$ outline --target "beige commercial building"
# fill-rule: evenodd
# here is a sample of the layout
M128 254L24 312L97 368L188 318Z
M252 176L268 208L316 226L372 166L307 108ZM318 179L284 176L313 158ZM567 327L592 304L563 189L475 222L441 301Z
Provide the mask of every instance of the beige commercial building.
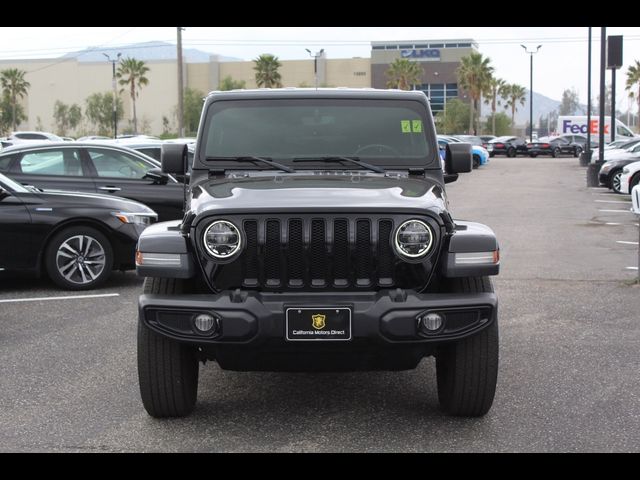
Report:
M358 88L368 87L386 88L385 71L395 58L408 58L421 62L425 71L420 87L436 101L435 110L449 98L458 94L455 70L461 56L478 47L473 40L442 41L372 42L372 58L353 58L331 59L323 52L316 60L309 58L302 60L281 60L282 66L279 70L284 87L315 86L353 87ZM19 126L19 130L36 130L55 131L53 115L55 101L59 100L67 104L78 104L84 109L86 98L93 93L112 91L112 65L104 55L116 58L116 50L111 49L82 52L57 59L13 60L0 61L0 69L17 68L27 72L25 77L31 86L23 103L28 119ZM152 42L118 49L124 55L143 60L150 70L146 75L150 83L141 90L136 102L139 132L159 135L163 130L163 117L169 120L170 130L176 131L177 82L177 68L174 45L158 42ZM218 89L221 79L230 76L235 80L245 80L247 88L256 88L254 62L233 60L190 49L185 51L184 85L206 93ZM132 117L131 100L127 91L120 94L125 106L125 119L119 123L119 132L126 130ZM71 134L92 133L92 126L85 123Z

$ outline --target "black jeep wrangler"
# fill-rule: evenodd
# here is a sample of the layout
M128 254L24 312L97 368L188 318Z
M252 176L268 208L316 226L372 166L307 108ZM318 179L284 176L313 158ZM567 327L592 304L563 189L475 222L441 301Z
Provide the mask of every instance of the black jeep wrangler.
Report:
M454 415L481 416L492 407L498 371L497 299L488 276L499 273L499 246L492 230L481 224L451 219L444 185L473 168L469 144L448 144L443 170L429 101L422 92L336 89L280 89L211 93L205 100L192 166L184 219L149 226L139 239L136 261L138 274L146 277L139 301L138 346L139 383L144 407L154 418L189 415L196 403L199 363L214 359L222 369L245 371L333 371L414 369L423 357L435 355L439 402L444 411ZM180 175L188 171L185 145L163 145L162 171Z

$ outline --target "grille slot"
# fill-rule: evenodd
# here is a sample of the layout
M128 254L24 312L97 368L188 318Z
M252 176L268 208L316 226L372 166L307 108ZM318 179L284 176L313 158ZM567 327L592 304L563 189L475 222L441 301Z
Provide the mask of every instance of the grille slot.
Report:
M321 219L313 219L311 223L310 240L310 267L311 285L314 287L322 287L326 286L326 279L328 255L326 245L326 232L325 221Z
M348 221L345 219L336 219L334 222L333 264L334 286L339 287L347 287L349 284L349 238Z
M259 283L258 276L259 274L257 242L257 221L254 220L244 221L244 227L246 238L246 250L243 256L243 261L244 277L243 286L250 287L256 287Z
M371 226L368 220L358 220L356 223L356 237L355 260L356 286L361 287L365 287L371 284L370 278L372 271L372 254L371 231Z
M264 267L266 279L266 286L271 287L279 287L281 283L280 281L281 277L280 270L281 263L280 246L280 222L277 220L268 220L266 223L266 230Z
M383 287L388 287L393 285L393 274L394 254L391 245L391 237L393 229L393 223L389 220L380 220L378 228L378 253L377 257L378 263L378 284Z
M290 287L302 287L304 284L305 264L304 251L304 238L303 223L301 219L291 219L289 222L288 245L288 258L286 264L288 271L288 283Z

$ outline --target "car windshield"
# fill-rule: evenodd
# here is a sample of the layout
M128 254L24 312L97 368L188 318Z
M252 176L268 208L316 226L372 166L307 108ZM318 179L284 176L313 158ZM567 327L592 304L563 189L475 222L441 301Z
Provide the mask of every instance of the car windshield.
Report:
M28 193L30 191L20 184L12 180L4 175L0 173L0 186L4 187L14 192L23 193Z
M209 109L205 128L204 157L212 160L207 163L220 162L228 163L234 158L251 156L268 158L293 167L295 158L357 157L366 162L383 167L426 166L434 160L425 129L426 109L420 102L408 100L383 100L331 99L285 99L226 101L214 102ZM294 168L353 168L349 163L296 163ZM242 168L263 168L258 165L245 164Z

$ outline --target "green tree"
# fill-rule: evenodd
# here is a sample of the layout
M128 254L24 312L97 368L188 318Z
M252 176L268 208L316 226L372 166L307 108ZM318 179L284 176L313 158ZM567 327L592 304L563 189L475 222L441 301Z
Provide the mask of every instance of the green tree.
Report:
M56 128L56 133L61 136L66 136L69 128L73 130L78 126L82 118L82 114L81 107L76 104L68 105L58 100L54 103L54 120Z
M4 135L10 132L13 122L13 118L14 112L12 103L10 98L7 94L0 95L0 134ZM15 107L15 117L18 124L27 119L22 105L18 104Z
M30 83L24 78L27 72L15 68L0 71L0 84L3 90L3 94L9 99L12 113L12 130L15 130L20 120L18 114L18 97L23 98L28 94L28 90L30 87Z
M410 90L416 84L420 82L423 74L423 68L417 63L404 58L398 58L391 63L385 74L389 79L385 85L389 88L395 88L403 90Z
M435 118L437 129L440 132L444 134L457 134L464 132L468 120L470 105L458 99L451 99L446 104L446 110L437 113Z
M184 99L183 103L184 107L184 123L186 135L195 135L198 129L201 114L205 95L202 91L187 87L184 92Z
M507 99L506 106L511 109L511 123L513 127L515 124L515 113L518 107L518 103L523 106L525 105L526 95L526 89L520 85L514 84L510 84L506 86L505 95Z
M505 96L505 88L507 84L505 80L492 76L488 83L488 88L485 94L484 100L486 104L490 104L492 113L491 117L491 129L492 135L496 135L496 127L495 123L497 106L501 106L501 100L503 100Z
M635 60L635 64L628 67L626 74L627 76L625 89L629 91L629 98L635 98L638 104L639 111L640 113L640 62L637 60ZM632 90L632 89L637 86L638 90L636 95Z
M120 79L119 84L128 86L133 108L133 125L134 133L138 132L136 104L136 100L142 87L148 85L149 81L145 75L149 70L144 61L140 61L133 58L128 57L125 59L121 60L117 70L116 77ZM120 91L123 92L124 88Z
M511 121L508 115L503 112L499 112L492 114L486 119L485 130L489 130L490 127L496 129L494 135L499 136L503 136L511 134Z
M490 64L490 58L484 56L480 53L473 52L468 56L462 57L460 65L457 70L458 82L460 86L467 91L471 101L471 106L469 114L469 133L477 134L476 126L476 114L479 113L479 102L481 97L489 88L489 83L493 73L494 69Z
M85 101L86 105L85 110L85 114L88 121L93 124L98 135L108 136L112 133L113 125L113 92L106 92L104 93L95 93L90 95ZM118 96L116 106L116 117L117 121L121 120L123 116L123 102Z
M560 106L559 107L559 115L574 115L579 106L579 97L577 92L573 89L565 89L563 92Z
M229 74L219 83L219 90L224 91L234 90L239 89L246 89L246 80L234 80Z
M258 87L271 88L280 88L283 86L281 82L281 76L278 70L281 66L281 64L276 56L269 54L263 54L254 60L255 65L253 69L256 71L255 76L256 83Z

